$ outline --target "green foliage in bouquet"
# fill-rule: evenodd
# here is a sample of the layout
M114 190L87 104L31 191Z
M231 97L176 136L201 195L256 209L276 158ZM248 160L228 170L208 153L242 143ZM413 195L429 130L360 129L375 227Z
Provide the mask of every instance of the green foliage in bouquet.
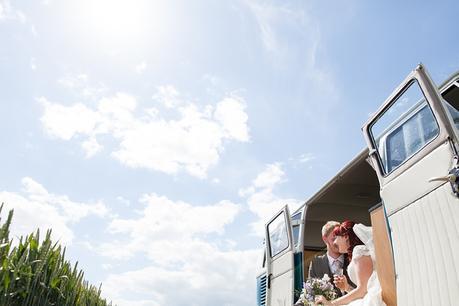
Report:
M5 223L0 226L0 305L92 305L99 306L112 305L101 298L101 289L91 285L83 279L84 273L77 269L77 262L73 267L65 258L65 248L51 241L51 230L48 230L43 240L40 243L40 232L33 233L25 237L21 237L18 243L13 244L9 237L9 230L14 211L10 211ZM3 208L3 203L0 207L0 214Z

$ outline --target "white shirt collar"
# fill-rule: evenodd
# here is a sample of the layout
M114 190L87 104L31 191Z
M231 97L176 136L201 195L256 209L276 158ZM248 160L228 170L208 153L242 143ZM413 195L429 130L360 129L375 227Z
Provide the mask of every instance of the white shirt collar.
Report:
M332 267L333 262L336 260L340 261L342 265L343 263L344 265L344 255L342 254L337 258L336 259L330 256L328 252L327 251L327 256L330 268L331 267Z

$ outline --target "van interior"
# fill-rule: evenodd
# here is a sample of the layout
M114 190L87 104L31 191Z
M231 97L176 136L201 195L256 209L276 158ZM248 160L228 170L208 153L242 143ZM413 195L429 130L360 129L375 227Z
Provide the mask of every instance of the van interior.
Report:
M304 238L303 267L304 279L307 278L309 263L315 255L324 252L326 248L321 238L321 230L323 225L330 220L341 222L345 220L350 220L367 225L371 225L369 210L374 206L381 202L379 194L379 183L375 172L366 160L368 156L368 151L364 150L343 170L331 181L326 185L312 198L306 203L307 207L306 211L304 231Z

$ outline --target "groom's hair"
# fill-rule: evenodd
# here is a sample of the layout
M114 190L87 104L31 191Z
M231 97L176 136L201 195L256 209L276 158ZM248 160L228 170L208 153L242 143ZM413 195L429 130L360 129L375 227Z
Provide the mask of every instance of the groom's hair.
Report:
M325 237L323 236L327 237L334 229L340 225L340 223L336 221L328 221L322 228L322 236Z

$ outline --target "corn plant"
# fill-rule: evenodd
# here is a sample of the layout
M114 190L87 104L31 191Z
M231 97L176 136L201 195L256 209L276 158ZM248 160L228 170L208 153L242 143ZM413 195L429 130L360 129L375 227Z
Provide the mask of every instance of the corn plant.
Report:
M65 258L65 248L51 241L51 230L47 231L41 242L39 230L25 237L20 237L17 246L9 237L9 230L13 215L12 209L8 214L6 221L0 225L0 305L59 305L93 305L98 306L113 305L101 297L101 288L91 285L84 279L84 272L78 269L78 262L73 266ZM3 209L3 203L0 207L0 215Z

